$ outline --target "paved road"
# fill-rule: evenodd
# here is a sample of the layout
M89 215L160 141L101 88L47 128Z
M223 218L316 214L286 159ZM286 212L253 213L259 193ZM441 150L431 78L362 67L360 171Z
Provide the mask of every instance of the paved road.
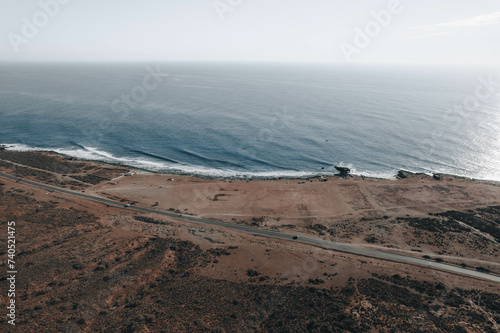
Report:
M232 224L216 220L202 218L186 215L140 207L135 206L125 207L123 203L66 189L22 179L0 172L0 177L2 177L47 190L58 192L104 204L129 210L145 213L152 213L197 223L212 225L260 236L263 236L303 243L370 258L380 259L394 262L421 266L435 270L478 278L494 282L500 283L500 277L494 275L463 268L412 257L344 244L337 243L320 239L305 237L301 237L296 240L292 238L296 235L275 231L260 229L248 226Z

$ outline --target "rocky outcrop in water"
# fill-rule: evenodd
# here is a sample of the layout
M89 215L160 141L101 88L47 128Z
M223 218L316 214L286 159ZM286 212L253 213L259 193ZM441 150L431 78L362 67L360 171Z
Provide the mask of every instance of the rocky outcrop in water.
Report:
M351 170L348 168L347 167L335 166L335 169L340 172L339 173L338 176L343 177L348 177L350 173Z

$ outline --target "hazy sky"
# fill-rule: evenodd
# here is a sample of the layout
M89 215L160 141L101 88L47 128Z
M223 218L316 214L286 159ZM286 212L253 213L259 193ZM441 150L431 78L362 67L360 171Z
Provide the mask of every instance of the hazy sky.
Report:
M391 1L365 0L120 0L0 0L0 60L57 61L61 60L122 61L198 60L345 62L347 58L354 62L414 63L500 63L500 0L400 0L400 6L390 5ZM397 8L390 17L382 15L377 24L372 12L390 13L387 8ZM360 31L368 27L371 36L360 36Z

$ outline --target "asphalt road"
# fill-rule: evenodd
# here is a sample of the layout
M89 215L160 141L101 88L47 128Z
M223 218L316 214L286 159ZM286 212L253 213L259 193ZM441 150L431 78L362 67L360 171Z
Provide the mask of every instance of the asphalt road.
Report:
M297 240L293 239L295 235L274 231L256 228L248 226L233 224L211 219L200 218L188 215L174 213L135 206L125 207L123 203L66 189L40 183L22 179L0 172L0 176L9 179L25 184L48 190L66 194L100 203L107 205L144 213L151 213L203 224L222 227L259 236L263 236L297 242L329 249L370 258L378 259L400 263L420 266L435 270L478 278L489 281L500 283L500 277L494 275L450 265L426 260L377 250L336 243L319 239L300 236Z

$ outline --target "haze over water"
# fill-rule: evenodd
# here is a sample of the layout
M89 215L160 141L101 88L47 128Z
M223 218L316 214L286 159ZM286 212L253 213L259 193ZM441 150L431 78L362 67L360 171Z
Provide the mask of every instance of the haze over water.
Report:
M334 173L334 164L354 168L354 173L379 177L393 177L400 168L411 171L446 173L482 179L500 180L500 90L498 72L417 67L308 65L284 64L151 63L147 64L4 64L0 66L0 143L14 145L14 149L49 149L77 157L123 164L160 172L185 173L213 177L296 177ZM136 95L146 83L148 90L146 96ZM149 77L147 66L158 73ZM129 96L128 103L123 103L122 96Z

